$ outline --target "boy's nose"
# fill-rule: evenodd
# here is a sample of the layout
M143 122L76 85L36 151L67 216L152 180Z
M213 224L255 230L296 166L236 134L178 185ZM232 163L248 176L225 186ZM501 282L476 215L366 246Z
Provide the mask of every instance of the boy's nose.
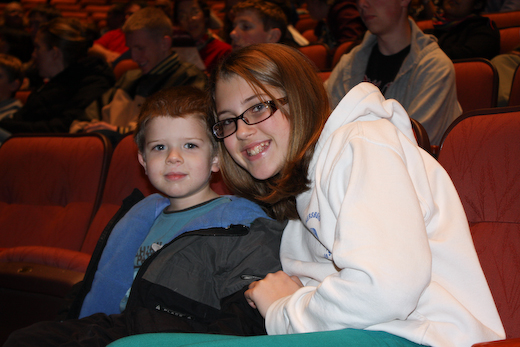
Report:
M181 154L176 150L171 150L168 155L167 159L167 163L173 164L182 162L183 160Z

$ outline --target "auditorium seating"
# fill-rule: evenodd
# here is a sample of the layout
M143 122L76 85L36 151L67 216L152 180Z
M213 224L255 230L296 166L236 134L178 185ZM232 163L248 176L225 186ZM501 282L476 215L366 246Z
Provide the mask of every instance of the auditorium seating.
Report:
M51 319L56 315L65 295L72 285L83 277L75 268L77 263L76 252L80 250L90 223L99 205L111 153L111 146L105 138L97 134L83 135L65 135L14 136L5 141L0 148L0 221L2 232L0 244L0 338L5 338L8 331L42 319Z
M500 54L505 54L510 52L517 47L520 46L520 26L511 27L500 29Z
M339 45L337 49L336 49L332 58L332 66L331 64L332 69L335 67L340 60L343 55L349 52L355 47L358 42L356 41L348 41Z
M319 71L325 71L330 70L330 56L328 48L324 45L320 44L314 44L297 48L310 59L315 65Z
M462 108L463 112L467 112L478 109L485 108L496 107L498 94L498 74L495 68L490 61L482 58L466 59L454 60L454 65L456 78L457 96L459 102Z
M520 104L520 71L519 67L517 67L513 76L508 105L509 106L519 106Z
M429 137L426 130L420 122L412 118L410 118L414 135L419 146L432 155L432 151L430 143Z

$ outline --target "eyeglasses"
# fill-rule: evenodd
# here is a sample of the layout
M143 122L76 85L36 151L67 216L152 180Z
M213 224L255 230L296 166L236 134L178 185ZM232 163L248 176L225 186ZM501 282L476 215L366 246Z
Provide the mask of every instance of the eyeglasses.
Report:
M213 134L219 139L223 139L230 136L236 132L238 127L237 122L241 119L248 125L252 125L260 123L271 117L278 109L276 106L275 101L271 100L253 105L237 117L225 119L216 123L213 127ZM287 96L282 98L276 99L282 106L288 103Z

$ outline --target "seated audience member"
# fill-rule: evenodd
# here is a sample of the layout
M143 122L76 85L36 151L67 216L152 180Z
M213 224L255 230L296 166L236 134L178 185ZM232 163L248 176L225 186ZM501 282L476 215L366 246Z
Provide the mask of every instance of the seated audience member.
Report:
M83 114L85 108L115 83L112 69L100 58L87 56L88 45L82 25L78 20L71 18L55 18L49 22L42 24L35 38L35 49L33 54L40 76L48 81L42 88L30 94L24 106L14 114L12 119L3 119L0 123L0 127L10 133L35 132L68 132L71 123Z
M411 17L416 21L427 20L431 20L436 11L436 9L439 5L441 0L411 0L409 7L409 16Z
M279 42L283 43L286 36L287 28L287 19L282 9L277 5L271 2L254 0L239 1L232 9L231 13L233 28L229 35L230 37L233 49L237 49L258 43L275 43Z
M31 37L34 39L36 36L38 30L42 24L47 22L55 18L62 17L61 12L52 5L48 4L39 4L31 9L28 14Z
M113 143L117 143L122 136L134 130L141 105L147 97L162 89L174 86L194 86L203 90L206 84L206 75L190 63L182 62L171 48L173 25L161 9L147 7L136 12L128 19L122 29L126 36L126 41L134 61L139 65L139 69L127 71L117 82L115 86L103 94L102 98L93 102L85 111L84 118L92 121L75 123L71 128L70 132L87 131L85 132L99 131L110 137Z
M205 1L201 0L177 0L174 7L175 19L175 23L190 34L195 43L200 56L203 61L207 71L210 72L217 63L221 59L227 55L232 51L232 47L213 34L209 28L210 10Z
M25 15L25 11L23 7L19 2L14 1L7 4L4 9L2 17L0 17L0 26L3 26L19 30L26 30L28 26L28 21Z
M332 107L335 107L347 92L361 82L368 81L378 86L386 98L395 99L402 104L410 116L420 122L426 129L432 145L438 145L444 132L454 119L458 117L462 112L457 100L454 68L452 62L439 47L434 37L424 34L408 16L408 5L410 0L358 0L358 7L362 18L368 30L361 44L352 49L349 53L343 56L325 83Z
M307 9L312 18L319 21L315 29L315 34L319 42L325 44L331 49L335 49L342 43L359 39L365 33L366 28L361 18L356 5L356 0L306 0L307 5Z
M52 5L48 4L40 4L30 10L28 16L29 20L30 34L33 42L41 25L55 18L62 17L61 12ZM33 91L36 90L42 86L44 82L38 73L38 69L33 59L31 59L23 64L23 70L26 81L23 85L23 89L28 89Z
M100 31L100 35L102 36L111 30L115 30L121 28L124 24L126 17L125 8L126 10L127 4L125 3L116 3L111 5L107 12L106 24Z
M457 1L444 1L442 8L433 19L434 28L432 32L438 39L438 44L450 59L463 59L479 57L483 58L490 59L499 54L500 50L500 33L494 22L487 17L479 16L485 5L485 0L459 0Z
M246 199L230 196L220 196L212 190L209 183L212 172L219 171L216 140L210 130L207 98L205 93L193 87L177 88L162 91L147 99L141 111L135 137L139 151L138 158L150 181L163 195L153 194L137 202L112 229L105 246L100 243L97 248L102 254L92 281L89 293L84 298L80 315L82 319L38 323L13 333L3 346L102 346L125 336L149 332L197 332L232 335L253 335L266 334L262 316L247 303L243 293L254 279L265 277L269 272L280 270L279 246L284 223L274 221L257 205Z
M486 8L485 11L486 13L505 12L516 11L520 10L520 1L518 0L487 0Z
M279 6L282 10L286 16L287 22L287 29L285 37L280 41L288 44L288 42L297 47L305 46L309 45L309 41L295 28L295 26L299 19L299 15L296 7L296 3L290 0L266 0Z
M104 57L107 62L115 66L116 62L127 57L121 58L121 56L128 51L125 35L120 27L109 31L95 41L91 48L89 50L89 54L96 54ZM132 1L125 7L125 18L126 20L134 13L140 9L146 7L146 3L142 3L141 1Z
M22 81L22 63L18 58L4 54L0 54L0 120L6 118L12 118L12 115L20 109L23 105L20 100L14 97L16 92L20 88Z
M28 31L28 21L24 14L24 9L19 2L9 2L6 6L0 19L0 53L12 55L20 59L23 63L28 62L31 58L31 53L33 49L33 41Z

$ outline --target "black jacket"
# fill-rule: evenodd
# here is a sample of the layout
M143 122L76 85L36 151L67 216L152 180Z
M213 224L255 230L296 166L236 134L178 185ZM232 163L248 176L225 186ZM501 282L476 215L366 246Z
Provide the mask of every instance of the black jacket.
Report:
M490 59L499 54L500 50L500 32L493 21L486 17L477 16L475 17L470 17L455 26L448 29L434 28L433 33L437 38L440 47L450 59L463 59L480 57Z
M111 69L102 59L95 57L86 57L66 68L38 90L30 94L24 106L18 112L14 114L13 119L5 119L0 122L0 127L12 133L35 133L39 132L50 133L69 132L69 128L73 120L80 118L84 113L84 109L97 98L114 85L115 79Z
M266 334L263 317L245 301L244 292L250 283L270 273L280 270L279 249L282 232L286 224L265 218L256 218L249 227L242 225L232 225L227 228L213 228L187 232L177 237L145 260L132 284L132 289L123 315L126 322L128 335L153 332L187 332L214 333L234 335L255 335ZM107 226L101 236L86 273L84 281L68 317L75 318L79 313L84 298L89 291L100 259L112 229L133 205L142 199L142 194L137 190L125 200L121 209Z

